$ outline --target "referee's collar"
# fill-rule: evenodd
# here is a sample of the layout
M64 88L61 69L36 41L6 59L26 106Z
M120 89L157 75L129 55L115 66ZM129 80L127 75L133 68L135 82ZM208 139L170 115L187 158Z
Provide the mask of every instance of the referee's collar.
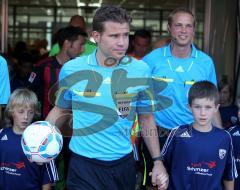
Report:
M171 43L168 44L168 45L164 47L163 52L164 50L163 54L164 52L164 57L173 57L171 50ZM198 57L198 51L195 46L194 44L191 44L192 49L191 56L189 57L196 58Z
M92 51L94 52L90 54L87 56L87 61L88 65L97 66L98 66L98 63L96 57L97 47L96 50Z
M95 66L99 66L97 59L97 54L96 56L98 48L96 48L92 54L88 55L87 60L88 65ZM122 61L121 63L116 66L118 66L125 67L129 65L127 64L122 64ZM131 62L131 58L130 60L129 64ZM127 60L129 60L128 58ZM126 63L128 63L127 61Z

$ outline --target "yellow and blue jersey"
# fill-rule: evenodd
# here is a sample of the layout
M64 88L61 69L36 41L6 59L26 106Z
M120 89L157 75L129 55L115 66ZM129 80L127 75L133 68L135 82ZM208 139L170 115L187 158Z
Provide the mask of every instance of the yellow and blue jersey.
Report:
M177 126L193 122L193 118L191 113L188 107L188 93L190 88L195 82L203 80L207 80L217 85L215 70L213 62L211 58L207 55L192 45L192 51L190 56L186 58L178 58L173 56L171 52L171 44L154 50L143 58L143 61L147 63L151 69L151 73L154 80L159 81L167 82L167 86L158 94L171 99L171 103L168 102L162 105L162 109L155 112L155 116L157 125L167 129L171 129Z
M7 104L10 94L10 88L9 75L7 63L5 59L1 56L0 57L0 79L1 83L0 88L0 105L3 104Z

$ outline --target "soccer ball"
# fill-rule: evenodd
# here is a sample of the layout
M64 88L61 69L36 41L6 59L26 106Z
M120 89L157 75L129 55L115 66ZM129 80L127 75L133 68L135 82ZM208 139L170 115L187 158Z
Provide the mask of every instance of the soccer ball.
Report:
M61 150L63 145L63 140L62 136L57 128L46 121L37 121L28 126L24 131L22 135L21 143L23 151L27 157L29 161L33 162L42 163L46 163L57 157Z

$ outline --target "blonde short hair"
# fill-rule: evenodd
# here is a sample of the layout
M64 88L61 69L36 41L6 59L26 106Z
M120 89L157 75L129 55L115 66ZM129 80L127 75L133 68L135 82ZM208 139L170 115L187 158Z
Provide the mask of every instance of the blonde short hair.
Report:
M170 25L172 24L174 15L178 13L183 13L191 15L193 18L193 22L194 28L196 24L196 20L194 14L188 9L184 7L180 7L175 9L169 14L168 19L168 26L172 26Z
M17 89L11 94L7 105L5 111L4 120L5 118L5 125L12 125L12 112L15 107L29 107L33 108L35 114L39 114L38 107L38 100L36 94L32 91L25 88L21 88L23 89Z

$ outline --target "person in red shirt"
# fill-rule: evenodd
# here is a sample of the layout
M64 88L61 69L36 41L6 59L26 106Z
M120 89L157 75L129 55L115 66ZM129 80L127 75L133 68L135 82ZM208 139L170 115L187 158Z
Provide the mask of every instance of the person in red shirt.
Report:
M55 97L49 97L49 92L51 88L57 82L59 73L62 66L64 64L71 59L76 57L84 51L85 37L86 39L87 35L83 30L78 27L69 26L58 31L57 37L60 48L60 52L54 57L48 57L43 59L36 63L34 71L30 74L29 81L31 83L30 88L37 93L39 99L41 104L41 118L44 119L52 108L52 104L54 101L49 99Z

